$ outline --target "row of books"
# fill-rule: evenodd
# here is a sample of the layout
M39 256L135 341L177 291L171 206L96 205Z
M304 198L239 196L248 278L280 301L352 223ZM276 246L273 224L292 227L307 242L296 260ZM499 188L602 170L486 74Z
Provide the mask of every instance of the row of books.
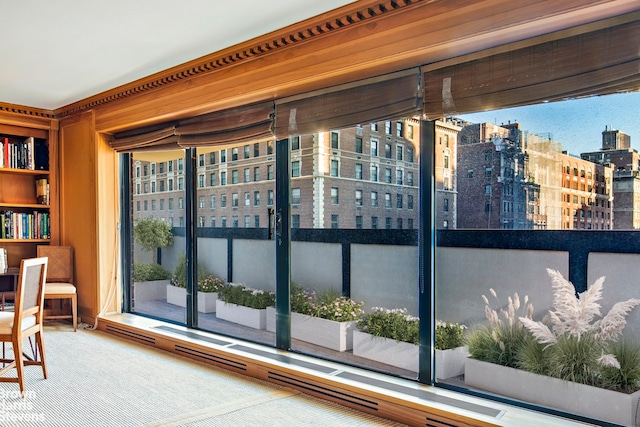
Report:
M8 210L9 211L0 211L0 238L5 239L46 239L50 238L50 216L48 212L41 212L35 211L31 213L16 212Z
M45 141L30 137L22 141L11 141L8 137L0 138L0 167L5 168L25 169L34 170L48 170L48 148Z

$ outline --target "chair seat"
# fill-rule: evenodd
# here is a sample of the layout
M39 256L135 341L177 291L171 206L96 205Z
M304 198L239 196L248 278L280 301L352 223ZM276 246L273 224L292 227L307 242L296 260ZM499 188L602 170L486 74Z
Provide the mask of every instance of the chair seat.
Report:
M58 295L63 294L76 294L76 287L72 284L68 283L56 282L46 282L44 290L45 298L49 295L54 294Z
M0 335L10 335L12 332L13 324L15 316L15 313L2 311L0 314ZM24 330L36 324L36 317L33 315L26 317L22 319L22 326L21 330Z

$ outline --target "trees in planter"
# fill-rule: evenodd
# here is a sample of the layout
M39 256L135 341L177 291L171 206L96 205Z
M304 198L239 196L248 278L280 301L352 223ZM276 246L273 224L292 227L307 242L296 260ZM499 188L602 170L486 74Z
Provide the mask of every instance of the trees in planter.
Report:
M147 217L149 218L136 219L134 226L134 236L135 242L139 244L144 251L154 251L153 256L153 262L157 264L158 260L157 254L158 249L170 246L173 244L173 236L171 226L165 221L161 219L153 217Z

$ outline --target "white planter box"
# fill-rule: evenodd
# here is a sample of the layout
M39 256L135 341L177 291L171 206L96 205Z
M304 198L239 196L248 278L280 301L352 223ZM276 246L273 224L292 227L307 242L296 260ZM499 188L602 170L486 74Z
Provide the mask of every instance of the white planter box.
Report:
M218 298L218 293L216 292L210 293L198 292L197 300L198 302L198 312L205 313L212 313L216 312L216 302ZM182 307L186 307L186 289L167 284L166 289L166 298L168 303Z
M162 280L138 282L134 282L133 289L133 295L134 301L142 302L156 300L164 300L166 297L166 287L170 282L170 280Z
M640 415L638 411L638 402L640 398L640 391L630 394L618 392L535 374L521 370L468 358L465 364L465 383L471 387L484 390L531 403L542 405L593 418L630 426L637 426L640 421Z
M353 354L358 356L404 369L414 372L418 372L419 366L419 347L414 344L403 342L399 342L389 338L378 337L356 330L354 334ZM441 350L436 350L436 378L445 379L461 375L464 373L464 369L465 361L468 356L468 351L467 347L459 347L455 349Z
M356 321L338 322L296 313L291 313L291 338L296 339L337 351L345 351L353 349L353 334L356 329ZM275 308L270 306L267 310L267 330L271 332L275 332Z
M266 325L266 309L256 309L238 305L226 303L220 299L216 303L216 318L239 324L256 329L265 329Z

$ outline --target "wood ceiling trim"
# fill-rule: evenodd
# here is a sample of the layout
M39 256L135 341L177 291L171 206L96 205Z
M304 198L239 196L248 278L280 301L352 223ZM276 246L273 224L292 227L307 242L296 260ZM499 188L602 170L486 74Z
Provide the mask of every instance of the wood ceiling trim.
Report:
M315 17L252 40L149 76L56 110L57 117L61 118L85 110L89 110L101 105L137 95L198 76L242 63L259 57L336 31L341 29L386 15L426 0L399 0L373 1L369 0L355 3Z

